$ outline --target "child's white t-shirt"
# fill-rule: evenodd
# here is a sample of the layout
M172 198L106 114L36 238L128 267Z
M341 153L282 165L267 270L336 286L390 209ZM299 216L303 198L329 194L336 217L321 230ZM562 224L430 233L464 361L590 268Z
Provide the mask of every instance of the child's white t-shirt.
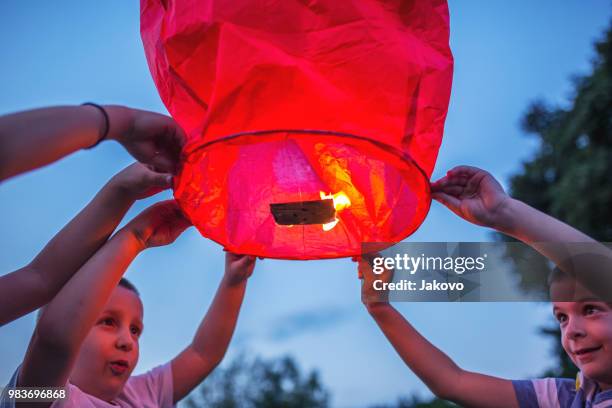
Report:
M62 400L56 400L50 408L66 408L70 407L87 408L115 408L119 407L142 408L173 408L173 391L171 363L167 363L144 374L130 377L127 381L122 391L112 403L104 401L84 392L74 385L67 383L67 397ZM15 408L14 401L9 401L4 392L0 401L0 408ZM17 372L16 372L7 387L15 387Z

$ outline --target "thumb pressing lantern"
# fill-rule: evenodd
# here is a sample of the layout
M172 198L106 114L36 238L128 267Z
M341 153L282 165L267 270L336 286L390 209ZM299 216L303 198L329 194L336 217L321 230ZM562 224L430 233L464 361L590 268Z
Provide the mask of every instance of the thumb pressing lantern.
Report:
M151 73L167 109L188 135L182 166L175 187L175 199L200 232L233 252L274 258L305 259L345 257L360 254L362 242L397 242L414 232L426 217L430 203L429 180L441 141L451 87L453 62L449 46L449 18L446 0L407 1L368 0L141 0L141 33Z

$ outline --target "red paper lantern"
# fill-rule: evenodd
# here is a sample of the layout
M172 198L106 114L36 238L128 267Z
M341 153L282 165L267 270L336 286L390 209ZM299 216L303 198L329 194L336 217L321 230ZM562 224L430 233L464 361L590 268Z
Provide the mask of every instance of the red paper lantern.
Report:
M362 242L398 242L415 231L426 216L431 202L429 180L441 141L451 88L453 61L449 45L449 18L446 0L407 1L377 0L273 0L269 1L229 0L141 0L141 31L150 70L165 106L188 134L183 164L175 186L175 198L200 232L234 252L275 258L298 259L333 258L360 254Z

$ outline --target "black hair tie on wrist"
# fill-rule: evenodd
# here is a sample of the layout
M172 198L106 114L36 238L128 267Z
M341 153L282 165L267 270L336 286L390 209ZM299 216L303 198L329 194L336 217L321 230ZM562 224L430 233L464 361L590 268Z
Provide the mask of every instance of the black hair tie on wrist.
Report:
M99 129L99 137L96 143L86 148L91 149L97 146L101 142L107 138L110 130L110 120L107 112L102 106L95 103L90 102L86 102L80 106L92 106L98 109L102 114L104 118L104 127Z

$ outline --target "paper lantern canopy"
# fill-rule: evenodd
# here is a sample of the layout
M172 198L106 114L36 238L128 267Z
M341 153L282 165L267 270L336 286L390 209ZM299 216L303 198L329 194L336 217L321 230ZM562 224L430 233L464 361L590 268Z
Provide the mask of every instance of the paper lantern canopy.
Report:
M429 182L442 137L452 81L453 59L449 47L449 16L446 1L336 0L275 0L265 1L233 0L141 0L141 31L150 71L166 108L189 135L175 189L175 199L200 232L233 252L283 259L314 259L359 255L362 242L398 242L415 231L425 218L431 202Z

